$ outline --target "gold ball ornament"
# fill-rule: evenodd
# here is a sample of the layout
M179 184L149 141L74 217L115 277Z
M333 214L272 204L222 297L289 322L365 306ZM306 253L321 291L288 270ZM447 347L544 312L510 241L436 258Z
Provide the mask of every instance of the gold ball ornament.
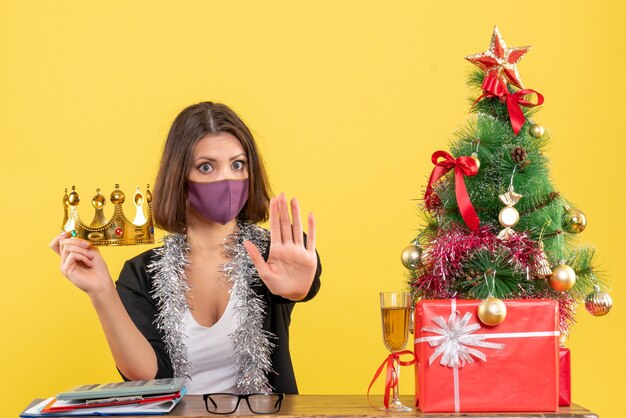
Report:
M478 307L478 317L482 323L489 326L493 326L501 324L505 319L507 314L507 310L506 306L503 301L499 299L492 296L490 296L482 302Z
M119 189L119 184L115 184L115 189L111 194L110 199L113 204L123 204L125 200L125 194L120 190Z
M540 138L545 134L545 130L543 126L536 124L532 124L530 127L529 131L531 135L535 138Z
M136 205L141 206L143 203L144 198L142 193L140 192L139 187L137 187L136 192L134 196L134 201Z
M76 192L75 187L76 186L72 186L72 192L69 194L68 199L68 204L71 206L76 206L79 204L80 200L79 194Z
M419 264L422 254L422 248L418 246L414 245L409 245L402 251L401 258L402 264L408 269L412 269L416 268Z
M100 193L100 189L97 189L96 195L92 198L92 206L97 209L102 209L106 203L106 201L105 197L101 194Z
M597 287L593 292L586 296L585 301L585 308L591 315L596 316L603 316L610 312L612 305L612 299L610 295Z
M567 212L565 216L564 223L564 228L567 232L572 233L579 233L583 231L587 225L587 221L586 217L582 211L578 209L574 208L570 208Z
M519 221L520 217L519 212L512 206L506 206L500 210L498 217L500 224L504 227L512 227L516 225Z
M473 152L470 157L476 162L477 169L480 169L480 161L476 152Z
M563 262L552 268L552 274L548 278L548 282L551 288L558 291L566 291L572 288L576 281L576 274L574 270L568 265Z

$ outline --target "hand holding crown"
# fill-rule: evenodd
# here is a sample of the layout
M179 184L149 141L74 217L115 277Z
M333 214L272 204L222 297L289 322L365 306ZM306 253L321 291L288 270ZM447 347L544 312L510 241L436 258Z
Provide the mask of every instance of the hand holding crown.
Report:
M122 207L125 200L125 196L116 183L115 190L111 193L110 200L114 207L112 217L107 220L103 211L106 201L98 188L91 202L95 210L94 218L88 225L79 218L78 207L81 199L74 186L68 196L67 189L63 198L64 214L61 234L54 238L50 244L51 249L61 256L61 271L72 283L92 297L99 295L103 291L115 289L106 264L97 247L99 245L130 245L154 242L154 231L151 206L152 196L148 188L145 193L145 197L138 187L132 199L136 207L135 217L132 222L125 216ZM143 210L144 199L148 207L146 218Z
M93 297L105 290L109 290L114 288L106 263L96 246L92 246L89 241L83 239L71 237L69 232L64 231L54 238L50 244L51 249L61 256L61 271L71 282L90 296Z

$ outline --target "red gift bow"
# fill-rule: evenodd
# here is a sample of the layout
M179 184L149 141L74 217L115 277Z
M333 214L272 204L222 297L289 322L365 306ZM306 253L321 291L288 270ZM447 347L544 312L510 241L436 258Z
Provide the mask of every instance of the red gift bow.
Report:
M409 366L415 364L415 356L413 352L409 350L403 350L403 351L392 353L384 360L377 370L368 388L367 395L368 401L373 408L374 406L369 399L369 395L371 388L381 373L383 368L387 365L386 374L384 400L385 409L389 407L389 400L391 389L396 387L398 384L397 373L395 369L394 362L395 361L401 366ZM408 361L402 361L399 356L407 354L412 356L412 359Z
M473 158L466 156L462 156L455 159L451 154L441 150L433 153L431 160L435 166L431 174L424 198L427 209L431 207L431 202L433 190L432 187L436 181L453 168L455 169L455 190L458 206L464 221L472 231L478 230L480 225L480 221L474 209L466 189L464 180L464 176L475 176L478 172L478 167L476 162ZM444 160L438 161L441 156Z
M521 89L512 94L508 90L505 83L501 80L492 75L488 75L483 81L482 88L484 92L474 103L474 105L483 98L497 97L501 100L506 102L511 124L511 125L516 136L525 122L525 118L521 106L532 107L543 104L545 98L538 92L531 89ZM537 103L533 103L525 99L524 96L535 93L537 96Z

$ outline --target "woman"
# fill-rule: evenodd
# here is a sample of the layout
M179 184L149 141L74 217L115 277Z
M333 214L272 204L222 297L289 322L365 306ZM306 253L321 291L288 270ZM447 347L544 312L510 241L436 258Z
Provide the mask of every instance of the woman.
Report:
M287 200L284 194L270 199L265 171L252 134L236 114L225 105L203 102L184 109L174 121L166 142L154 191L154 219L157 226L170 233L164 240L164 246L144 253L126 262L114 287L105 262L97 248L86 241L61 234L50 243L51 248L61 256L61 271L71 282L87 293L97 313L118 369L125 379L138 380L188 375L191 379L187 385L188 393L197 394L212 392L253 393L279 392L298 393L289 351L288 328L294 302L310 300L319 291L321 267L315 248L315 222L312 212L308 217L308 240L302 229L298 203L295 198L290 201L293 224L290 219ZM269 215L270 232L255 224L267 220Z

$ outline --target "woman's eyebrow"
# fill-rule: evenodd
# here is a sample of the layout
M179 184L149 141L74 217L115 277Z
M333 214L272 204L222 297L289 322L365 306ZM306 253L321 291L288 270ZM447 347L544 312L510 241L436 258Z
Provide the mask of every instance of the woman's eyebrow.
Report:
M215 158L210 157L206 156L198 156L195 161L197 162L202 161L217 162L217 159ZM232 161L241 157L242 157L246 158L245 153L241 153L237 155L230 158L230 161Z

